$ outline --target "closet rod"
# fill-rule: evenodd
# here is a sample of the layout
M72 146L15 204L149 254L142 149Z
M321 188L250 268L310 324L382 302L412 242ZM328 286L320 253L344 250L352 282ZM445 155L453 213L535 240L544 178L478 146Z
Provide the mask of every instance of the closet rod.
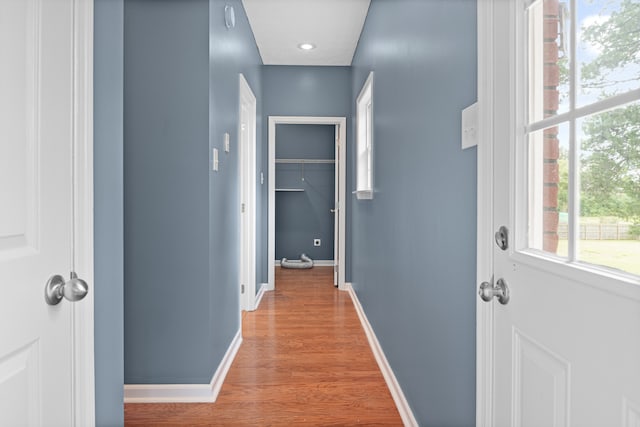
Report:
M288 158L286 159L276 159L275 161L276 163L295 164L322 164L335 163L335 159L298 159Z

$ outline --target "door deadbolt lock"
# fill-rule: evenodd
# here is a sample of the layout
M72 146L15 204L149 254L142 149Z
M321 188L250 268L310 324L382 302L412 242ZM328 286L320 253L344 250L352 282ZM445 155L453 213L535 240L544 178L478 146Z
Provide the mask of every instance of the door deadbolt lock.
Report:
M481 299L486 302L490 302L495 296L501 304L505 305L509 302L510 296L509 289L504 279L500 278L495 284L488 282L484 282L480 285L479 292L478 292Z
M497 232L495 234L495 241L497 245L500 249L504 251L508 249L508 234L509 234L508 230L506 226L501 226Z

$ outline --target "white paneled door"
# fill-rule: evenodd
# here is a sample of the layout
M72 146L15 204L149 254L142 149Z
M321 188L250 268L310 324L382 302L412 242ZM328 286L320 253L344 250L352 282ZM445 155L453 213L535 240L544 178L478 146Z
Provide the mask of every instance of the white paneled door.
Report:
M74 376L74 366L81 364L73 347L76 334L72 317L79 316L70 302L63 298L62 302L54 306L45 303L45 284L52 275L62 275L67 281L73 266L72 235L73 197L74 168L79 164L73 160L74 143L78 138L78 121L74 117L74 93L83 92L74 85L74 50L79 48L74 37L74 2L70 0L0 0L0 53L2 60L0 67L0 293L3 299L0 309L0 426L73 426L82 416L77 414L93 412L90 402L86 411L75 408L75 394L83 382ZM92 403L93 389L87 391L87 400ZM88 151L80 150L77 155L88 156ZM88 299L73 304L88 304ZM83 420L92 423L92 415ZM88 375L86 370L77 375Z
M483 145L479 152L479 180L490 185L479 192L479 198L489 197L493 202L480 201L479 243L486 254L479 256L479 277L496 287L496 295L489 303L479 300L478 365L478 426L582 426L640 426L640 278L623 267L610 268L614 252L635 246L634 240L593 241L580 237L578 225L586 216L579 183L589 169L582 166L591 153L581 149L581 140L612 137L583 124L612 108L612 101L602 104L597 96L588 110L576 107L577 83L581 65L596 57L576 56L576 42L590 21L580 22L579 0L560 4L556 1L494 1L480 2L480 47L486 50L481 61L479 99L483 114ZM509 298L504 305L497 299L499 279L509 288ZM632 105L634 94L621 88L620 109ZM590 248L595 252L588 262L580 258L581 248ZM584 7L608 6L625 2L586 2ZM494 235L502 225L508 229L503 238ZM569 221L568 234L561 233L562 221ZM637 129L639 116L629 122ZM640 259L627 265L633 269ZM610 88L603 97L615 92ZM493 267L482 272L486 265Z

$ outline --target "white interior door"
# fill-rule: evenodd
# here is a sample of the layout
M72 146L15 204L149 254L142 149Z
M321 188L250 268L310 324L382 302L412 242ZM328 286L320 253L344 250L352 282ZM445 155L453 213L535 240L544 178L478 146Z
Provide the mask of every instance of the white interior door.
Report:
M242 309L250 311L255 309L256 277L256 238L255 234L256 214L256 192L255 188L256 172L256 99L244 76L240 75L239 103L240 107L239 116L239 150L240 166L239 171L240 175L241 211L241 232L240 281L241 303Z
M608 132L587 126L615 110L631 108L640 95L634 86L617 87L580 102L580 95L587 92L585 67L579 81L581 67L597 57L597 51L581 57L579 41L590 22L586 7L609 7L614 3L569 1L566 6L548 0L507 2L496 0L482 6L489 31L480 41L491 41L487 49L491 72L488 77L490 92L481 91L480 105L493 110L485 116L483 135L493 141L493 156L478 155L489 160L482 169L491 175L493 199L492 214L481 212L493 229L479 229L479 240L487 243L479 250L492 251L493 271L494 287L501 278L509 289L509 301L503 305L497 299L479 304L479 383L479 426L638 426L640 422L640 279L631 271L635 266L612 268L611 248L635 242L611 240L606 245L586 239L580 232L588 195L579 182L588 180L594 149L587 149L587 142L596 138L613 138ZM503 251L493 239L493 233L503 226L508 227L508 247ZM586 258L585 247L601 247L599 258ZM625 123L635 129L640 125L640 116L631 116ZM566 236L561 231L564 211L569 219ZM491 372L488 379L482 371Z
M78 65L74 60L74 49L79 49L74 31L74 14L78 11L71 0L44 1L40 0L1 0L0 5L0 52L3 59L0 68L0 280L4 301L0 314L0 426L42 425L71 426L78 422L93 423L93 390L85 390L78 377L88 378L90 371L73 371L77 364L87 363L77 359L79 345L73 346L77 336L73 321L76 311L69 301L64 300L58 305L47 305L44 296L45 284L51 275L62 274L67 281L73 265L72 211L74 206L72 179L77 163L72 161L78 121L74 117L74 91L85 93L86 87L77 90L73 77ZM79 388L87 394L87 417L76 407L85 401L75 401Z

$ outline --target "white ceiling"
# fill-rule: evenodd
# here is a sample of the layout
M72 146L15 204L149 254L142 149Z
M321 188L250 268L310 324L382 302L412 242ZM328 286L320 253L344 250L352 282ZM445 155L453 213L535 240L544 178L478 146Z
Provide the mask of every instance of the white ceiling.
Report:
M264 64L269 65L312 65L345 66L351 65L352 60L369 7L370 0L242 0ZM310 51L304 51L298 48L299 43L314 43L316 48Z

